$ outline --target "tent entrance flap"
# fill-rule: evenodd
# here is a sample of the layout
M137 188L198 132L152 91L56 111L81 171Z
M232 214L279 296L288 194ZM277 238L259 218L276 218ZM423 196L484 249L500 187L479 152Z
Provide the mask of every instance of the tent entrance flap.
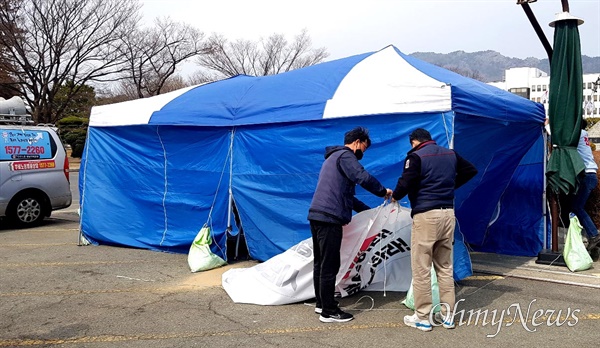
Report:
M233 194L232 186L233 178L234 156L233 150L236 128L232 127L230 135L229 164L228 204L227 215L226 244L227 260L232 260L247 259L249 254L247 248L240 216Z

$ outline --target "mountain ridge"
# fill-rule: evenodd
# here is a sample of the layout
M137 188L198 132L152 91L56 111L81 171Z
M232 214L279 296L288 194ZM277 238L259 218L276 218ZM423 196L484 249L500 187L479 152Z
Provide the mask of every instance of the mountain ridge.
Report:
M511 68L524 67L532 67L543 71L550 75L550 69L549 60L530 57L523 59L505 56L498 52L491 50L472 52L467 52L459 50L448 53L422 52L415 52L408 55L427 62L456 72L460 74L486 82L492 82L503 81L505 71ZM600 57L590 57L586 55L582 55L582 66L584 74L600 73Z

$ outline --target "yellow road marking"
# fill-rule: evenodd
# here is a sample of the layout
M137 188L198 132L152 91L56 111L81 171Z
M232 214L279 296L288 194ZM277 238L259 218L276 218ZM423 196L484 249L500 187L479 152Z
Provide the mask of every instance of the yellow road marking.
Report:
M504 279L506 278L502 276L490 275L486 275L484 276L471 276L464 279L465 280L493 280Z
M110 335L77 337L65 339L50 339L46 340L40 339L24 339L0 340L0 347L13 347L45 345L80 344L87 343L110 342L135 341L146 340L157 340L180 339L226 336L269 335L297 333L350 330L362 329L403 327L405 324L395 323L380 323L382 324L358 325L342 325L315 327L274 329L243 331L199 332L167 333L163 334L133 335L128 336L124 335L112 336Z
M68 266L95 265L121 264L141 263L156 262L148 260L123 260L121 261L84 261L62 262L48 262L26 263L8 263L4 264L0 263L0 268L19 267L45 267Z
M140 288L110 289L102 290L72 290L58 291L36 292L24 292L0 293L0 297L39 296L66 296L77 295L100 294L123 293L141 293L164 292L178 292L197 291L206 288L206 286L200 285L176 285L168 287Z
M16 244L0 244L0 247L14 248L17 247L30 247L34 246L37 247L54 246L75 245L77 245L77 243L20 243Z

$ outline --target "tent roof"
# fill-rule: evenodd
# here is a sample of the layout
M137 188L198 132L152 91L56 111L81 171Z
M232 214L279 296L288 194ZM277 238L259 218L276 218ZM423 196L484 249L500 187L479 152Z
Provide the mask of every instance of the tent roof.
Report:
M461 113L507 121L544 121L543 106L508 92L405 55L392 45L379 51L352 56L276 75L256 77L242 75L204 85L196 86L153 97L92 108L90 126L110 126L144 124L167 125L230 126L314 120L329 118L387 114L454 111Z

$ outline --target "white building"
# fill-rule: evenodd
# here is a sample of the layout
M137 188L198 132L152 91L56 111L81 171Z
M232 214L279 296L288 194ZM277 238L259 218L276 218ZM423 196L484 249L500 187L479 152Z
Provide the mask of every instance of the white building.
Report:
M536 68L524 67L520 68L512 68L505 71L505 81L499 82L493 82L489 84L543 104L547 113L548 107L548 99L550 76L546 73ZM600 78L600 73L583 74L583 117L600 117Z

